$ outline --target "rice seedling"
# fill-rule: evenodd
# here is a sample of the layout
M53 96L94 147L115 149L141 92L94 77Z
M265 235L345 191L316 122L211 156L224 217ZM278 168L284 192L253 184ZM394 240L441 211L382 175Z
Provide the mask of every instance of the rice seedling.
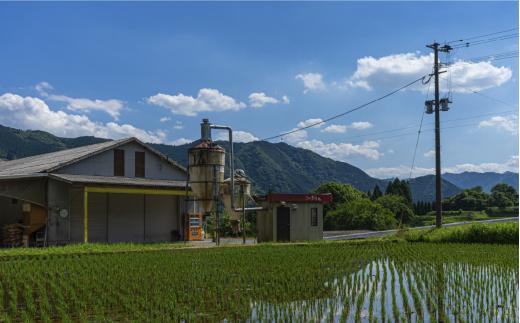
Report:
M517 321L518 305L518 245L513 245L385 242L358 244L337 242L299 245L263 245L241 248L162 250L138 250L131 252L97 252L19 255L0 258L0 322L18 322L137 321L141 322L178 321L200 322L219 321L299 322L304 321L367 321L372 322L403 321L420 322L441 319L448 321Z

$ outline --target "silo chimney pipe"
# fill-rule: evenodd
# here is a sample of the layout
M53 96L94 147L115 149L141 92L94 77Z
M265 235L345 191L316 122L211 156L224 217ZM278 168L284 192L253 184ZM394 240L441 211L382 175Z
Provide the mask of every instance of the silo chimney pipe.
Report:
M227 126L214 125L210 124L208 119L203 119L203 121L201 124L201 139L209 138L211 141L211 129L228 130L228 139L230 147L230 156L229 160L230 166L230 171L231 193L231 205L234 211L239 212L244 211L245 208L238 208L236 205L235 196L235 178L234 160L233 137L233 131L231 127ZM263 210L263 207L250 207L245 209L247 211L252 211Z

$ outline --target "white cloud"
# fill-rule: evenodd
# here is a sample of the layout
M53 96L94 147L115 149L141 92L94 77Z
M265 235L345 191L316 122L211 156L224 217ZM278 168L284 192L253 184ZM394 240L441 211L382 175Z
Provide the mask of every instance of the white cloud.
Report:
M426 152L425 151L424 156L429 158L431 157L434 157L435 155L435 150L430 150Z
M259 140L259 138L248 132L242 131L236 130L238 131L233 131L233 142L240 142L245 143ZM215 137L215 140L228 140L228 134L223 132L219 132Z
M320 123L314 126L314 127L318 128L322 126L323 124L323 120L320 118L313 118L309 119L299 122L297 125L298 128L307 127L317 123Z
M362 121L358 122L354 122L349 125L349 128L355 129L357 130L361 130L368 129L373 127L373 124L369 122L365 121Z
M264 92L254 92L256 93L251 93L249 96L249 102L250 106L254 108L258 108L262 107L267 104L275 104L282 103L287 104L290 102L288 96L284 95L281 100L275 99L277 98L267 96Z
M160 122L166 122L171 120L171 118L169 117L164 116L166 117L161 117L160 120Z
M196 140L184 138L179 138L175 140L170 142L169 144L172 145L177 146L187 144L192 142Z
M122 110L124 106L123 101L114 99L105 100L82 98L73 98L68 96L49 94L50 91L54 90L53 86L47 82L40 82L35 87L39 94L41 96L47 100L57 101L58 102L65 102L68 110L75 111L83 111L88 112L94 110L102 111L106 113L116 120L120 117L120 110Z
M473 172L492 172L503 173L507 171L514 172L518 172L519 168L519 158L516 154L503 163L492 162L477 164L469 163L459 164L449 167L443 167L443 173L452 173ZM373 168L365 170L371 176L379 178L394 178L392 177L408 178L410 173L410 166L401 165L394 167L385 167ZM416 177L435 173L435 169L431 168L415 167L412 174L412 177Z
M491 162L478 164L466 163L444 168L442 172L459 173L467 171L474 172L492 172L503 173L507 171L515 172L519 172L519 156L515 155L510 157L506 162L502 163Z
M117 120L120 115L120 111L124 106L123 102L119 100L113 99L105 100L81 98L74 98L62 95L50 95L46 98L49 100L61 102L65 102L67 105L67 109L74 111L83 111L88 112L93 110L97 110L102 111L110 115L113 119Z
M302 81L304 86L304 90L303 92L304 94L309 92L310 91L316 91L325 90L326 87L321 74L317 73L307 73L305 74L299 74L295 76L295 79L298 79Z
M31 97L24 97L10 93L6 93L0 96L0 122L15 127L25 129L37 129L50 132L58 136L71 137L90 135L98 137L115 139L134 136L146 142L159 143L163 142L167 134L163 131L149 131L137 128L129 124L118 124L114 122L103 123L90 120L87 116L83 115L69 114L63 111L53 111L42 99Z
M410 166L402 165L394 167L383 167L367 169L364 171L373 177L386 179L389 178L399 177L400 178L408 178L410 174ZM412 173L412 177L416 177L435 173L433 168L427 168L415 167Z
M518 132L518 121L516 116L511 116L507 117L501 116L494 116L487 120L482 121L478 124L480 128L487 127L495 127L516 135Z
M353 156L361 156L375 160L379 159L383 154L378 151L379 143L374 141L367 141L357 145L349 143L325 143L319 140L307 140L299 142L296 146L302 148L311 150L323 156L331 158L335 160L343 161L347 161L348 157Z
M333 124L326 127L326 128L322 130L322 132L335 133L345 133L347 128L347 126L343 125L339 125Z
M45 97L48 96L48 92L53 90L54 89L51 84L48 84L50 83L43 81L45 82L41 82L36 85L35 88L41 96Z
M479 91L490 88L499 86L512 78L512 70L504 66L500 67L496 67L489 62L477 62L479 63L461 61L457 61L450 67L453 91L463 93L471 93L475 91Z
M375 87L395 87L396 84L402 84L431 72L433 63L433 54L425 55L420 55L417 53L405 53L375 58L371 56L358 59L357 64L357 68L353 75L345 82L348 87L363 88L369 90ZM452 89L454 92L469 93L499 86L512 78L512 70L506 67L497 67L488 62L470 62L459 60L452 64L448 69L450 74ZM427 88L419 83L415 86L410 89L423 90ZM445 82L441 82L441 86L445 86Z
M282 136L281 140L293 145L298 143L306 139L308 134L306 130L301 130ZM293 128L293 129L285 132L287 132L297 130L297 128Z
M245 103L237 101L233 98L225 95L215 89L204 88L199 90L197 97L187 96L181 93L174 95L159 93L146 99L151 104L160 106L168 109L174 114L189 116L195 116L199 113L203 112L218 111L237 111L246 107Z
M358 122L354 122L349 125L339 125L333 124L329 126L322 130L322 132L337 133L344 133L349 129L362 130L370 128L374 127L373 126L370 122L362 121Z

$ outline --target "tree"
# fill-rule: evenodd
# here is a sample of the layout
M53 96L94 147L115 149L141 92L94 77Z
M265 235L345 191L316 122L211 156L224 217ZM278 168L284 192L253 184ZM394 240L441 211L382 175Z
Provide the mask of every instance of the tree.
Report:
M329 212L329 220L334 229L339 230L359 229L382 230L396 228L397 223L391 211L385 208L380 204L367 199L360 199L338 205L337 209Z
M375 200L382 196L383 194L378 185L376 184L373 190L372 195L372 200Z
M510 207L515 205L515 203L513 199L506 193L501 191L496 191L491 194L491 195L489 199L489 205L501 208Z
M445 210L465 210L478 211L486 209L489 204L489 194L483 192L482 187L478 186L468 189L467 189L458 194L451 197L443 201L443 205Z
M335 220L329 216L330 211L336 209L338 205L356 200L367 198L365 194L348 184L339 183L335 182L328 182L322 184L314 190L314 193L328 193L332 194L332 202L324 205L324 230L331 230L335 228Z
M332 194L333 202L324 206L324 212L334 209L340 204L355 200L366 198L366 194L356 189L352 185L335 182L328 182L322 184L314 190L314 193L328 193Z
M398 195L404 197L411 208L413 202L412 200L412 196L410 187L408 181L401 181L397 178L396 178L391 182L389 183L386 189L385 194L389 194Z
M494 194L495 195L499 196L499 192L505 195L505 197L509 199L512 203L513 204L518 204L518 193L515 189L515 188L507 184L503 183L498 183L500 184L497 184L491 188L491 192L492 198Z
M405 198L399 195L387 194L374 201L381 205L385 208L389 210L393 213L396 220L400 223L409 223L414 217L414 213Z

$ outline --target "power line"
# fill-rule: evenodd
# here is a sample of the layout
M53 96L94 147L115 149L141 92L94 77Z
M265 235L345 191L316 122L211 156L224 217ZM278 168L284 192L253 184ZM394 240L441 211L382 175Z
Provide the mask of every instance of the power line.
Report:
M470 61L474 62L485 61L492 61L505 59L514 58L518 57L519 53L518 49L517 51L513 51L497 53L488 55L470 58L462 58L463 61ZM451 61L453 62L448 62L447 65L450 66L456 63L457 62Z
M365 139L363 140L349 141L350 144L362 144L363 142L370 141L377 141L390 139L404 137L413 135L417 135L417 134L416 130L412 132L407 132L395 135L378 137ZM476 123L467 123L449 126L439 128L442 130L456 129L478 125L481 124L478 122ZM421 129L421 134L424 132L435 130L435 129L436 128L432 127L431 128L427 128Z
M486 34L479 35L470 37L467 37L463 39L459 39L446 42L448 44L457 42L461 42L476 39L486 37L499 34L518 30L518 27L514 27L516 28L512 28L500 31L490 33Z
M494 98L488 95L486 95L478 91L472 91L472 93L477 94L491 100L504 104L504 105L512 107L517 109L518 107L518 105L515 106L515 105L509 103L496 98ZM516 110L517 112L519 111L517 110Z
M486 39L480 40L473 42L465 42L467 43L452 46L453 49L462 48L479 45L497 41L505 40L514 38L518 38L519 34L515 33L516 34L505 35L503 36Z
M417 138L414 150L412 162L409 176L409 180L411 179L413 170L415 165L416 155L418 147L419 141L423 123L425 113L424 110L421 116L421 117L419 129L417 133Z
M371 137L375 135L385 134L390 133L416 128L421 124L418 123L410 123L401 127L395 128L364 134L346 137L345 140L349 140L367 137ZM508 115L514 112L517 112L517 110L505 110L496 112L473 115L468 117L460 118L445 120L444 123L449 123L457 121L476 119L481 117L495 115ZM388 137L380 137L363 139L363 141L370 140L384 139L389 138L393 138L394 136ZM425 125L433 125L433 122L429 122L427 123L422 123ZM417 132L412 132L413 135ZM361 140L356 142L362 142Z
M424 109L421 115L420 124L417 134L417 137L415 146L413 154L412 162L410 170L409 179L410 180L411 179L413 170L415 165L416 155L418 147L419 141L423 123L425 113ZM428 99L431 83L429 83L427 89L425 101L429 100Z
M263 139L262 140L266 141L274 139L288 135L297 132L313 127L317 125L326 123L327 122L346 115L370 105L374 103L384 99L404 89L420 81L424 81L424 80L428 75L424 75L417 79L404 85L399 88L388 93L382 96L372 100L340 114L336 115L312 124L302 127L277 135ZM425 84L427 83L422 83Z
M395 138L417 134L417 131L400 133L394 135L384 136L380 136L372 137L372 136L380 134L396 132L414 128L421 126L420 123L404 127L391 129L383 131L362 135L352 136L345 138L349 143L354 144L362 143L366 141L373 141L390 139ZM504 111L475 115L469 117L453 119L444 121L447 123L451 122L469 120L491 115L498 116L506 116L512 114L511 112L516 112L516 110L506 110ZM445 127L441 127L441 129L448 129L464 127L476 125L480 123L464 123L460 124L456 124L449 126ZM421 134L426 131L433 130L435 128L427 128L425 129L421 129ZM429 125L428 126L435 124L432 122L427 123L423 123L422 126ZM368 137L370 138L359 139L362 137ZM353 139L358 139L360 140L351 140Z
M466 59L464 60L482 60L488 58L498 58L506 56L517 55L520 53L518 52L520 51L517 50L513 51L501 52L477 57Z

